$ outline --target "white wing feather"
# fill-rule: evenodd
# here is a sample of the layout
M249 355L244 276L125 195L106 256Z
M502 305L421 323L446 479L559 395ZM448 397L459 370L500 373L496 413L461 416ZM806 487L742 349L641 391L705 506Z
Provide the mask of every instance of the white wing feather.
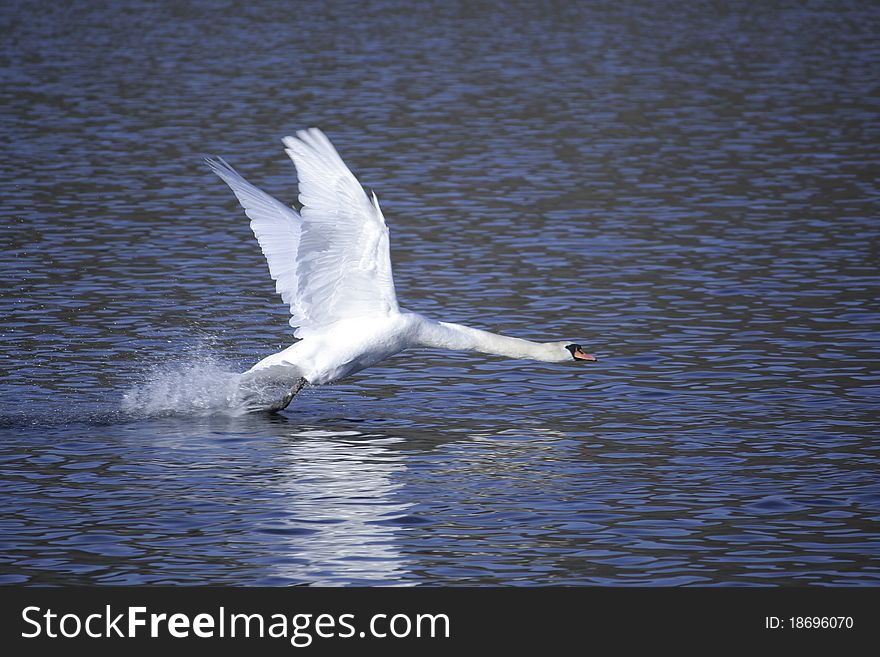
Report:
M315 128L284 138L286 149L297 168L302 209L300 214L248 182L221 158L205 158L211 169L229 185L251 220L251 227L269 264L270 273L282 298L290 307L291 325L298 328L294 335L301 337L341 319L361 316L384 315L398 311L391 267L388 231L375 194L371 201L324 134Z
M302 228L298 258L299 300L309 311L310 322L317 326L324 326L340 319L362 316L385 315L398 311L391 267L388 230L374 194L372 202L325 135L317 128L297 132L297 137L284 137L284 144L297 169L301 204Z
M300 306L297 296L298 283L296 262L300 240L302 219L297 212L245 180L240 174L221 158L206 158L205 161L216 174L231 188L251 221L250 226L267 260L271 278L276 281L276 290L290 307L291 314L299 321L304 320L307 315Z

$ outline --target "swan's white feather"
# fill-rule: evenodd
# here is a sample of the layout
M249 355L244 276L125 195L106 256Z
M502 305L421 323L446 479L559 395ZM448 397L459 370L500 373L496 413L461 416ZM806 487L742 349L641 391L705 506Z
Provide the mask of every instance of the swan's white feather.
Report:
M298 213L250 183L221 158L205 158L213 171L227 183L243 206L269 265L270 274L276 282L276 290L291 309L290 325L297 328L295 335L302 338L315 333L340 320L355 317L386 316L399 312L391 267L388 231L375 195L370 199L325 135L317 128L297 132L297 137L285 137L283 142L297 169L302 210Z
M315 328L325 327L339 320L355 317L386 316L397 313L398 308L391 267L388 231L377 200L370 200L357 180L341 159L332 144L320 130L313 128L297 132L297 137L284 137L286 151L295 164L298 174L302 222L297 271L299 281L298 300L302 307L308 309L308 322L300 325L299 337L304 337Z
M290 307L292 320L297 326L308 319L308 312L300 305L298 293L297 258L300 241L302 219L298 213L247 181L232 167L221 158L205 158L208 165L233 191L250 220L250 226L267 260L271 277L276 281L276 290Z

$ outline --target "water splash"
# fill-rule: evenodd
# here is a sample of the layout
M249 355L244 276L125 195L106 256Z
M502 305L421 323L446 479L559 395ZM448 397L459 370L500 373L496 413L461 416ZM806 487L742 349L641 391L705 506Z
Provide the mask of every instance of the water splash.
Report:
M154 366L145 380L126 391L121 402L122 412L137 416L156 416L182 414L193 415L209 414L229 407L237 389L240 375L209 359Z
M144 381L124 392L120 407L124 414L135 417L151 417L177 415L198 416L221 414L236 416L243 415L257 408L264 408L281 398L289 387L277 382L243 382L241 374L231 370L229 366L208 355L198 354L184 361L154 366Z

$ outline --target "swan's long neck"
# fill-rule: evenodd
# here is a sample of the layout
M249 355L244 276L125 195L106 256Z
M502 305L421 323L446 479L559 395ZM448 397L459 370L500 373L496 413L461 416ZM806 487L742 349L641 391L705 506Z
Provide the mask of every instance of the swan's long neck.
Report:
M537 343L522 339L504 336L452 323L442 322L422 318L418 334L418 342L423 346L456 350L469 350L516 359L530 359L551 362L560 362L560 346L554 343Z

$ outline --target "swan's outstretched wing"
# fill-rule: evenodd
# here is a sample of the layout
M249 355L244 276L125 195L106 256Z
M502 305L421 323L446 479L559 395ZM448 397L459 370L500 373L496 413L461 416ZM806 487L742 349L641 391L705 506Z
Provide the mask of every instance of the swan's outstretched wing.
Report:
M276 281L276 290L290 307L291 314L296 321L295 326L299 326L300 322L307 321L308 315L299 303L298 296L297 255L300 243L302 219L298 213L250 183L221 158L206 157L205 161L216 174L231 188L251 221L250 225L267 260L271 277Z
M309 326L302 325L298 335L314 326L324 326L338 319L395 312L398 308L391 267L388 231L375 195L370 199L325 135L316 128L297 132L297 137L284 137L285 148L297 168L300 194L302 225L297 263L299 283L298 300L309 312Z
M291 309L291 326L298 327L295 336L304 337L309 332L344 318L390 313L398 310L391 269L387 227L375 196L370 200L323 133L315 128L284 139L286 149L297 167L302 210L299 214L248 182L222 159L205 158L209 165L232 189L251 220L251 226L267 259L277 290Z

